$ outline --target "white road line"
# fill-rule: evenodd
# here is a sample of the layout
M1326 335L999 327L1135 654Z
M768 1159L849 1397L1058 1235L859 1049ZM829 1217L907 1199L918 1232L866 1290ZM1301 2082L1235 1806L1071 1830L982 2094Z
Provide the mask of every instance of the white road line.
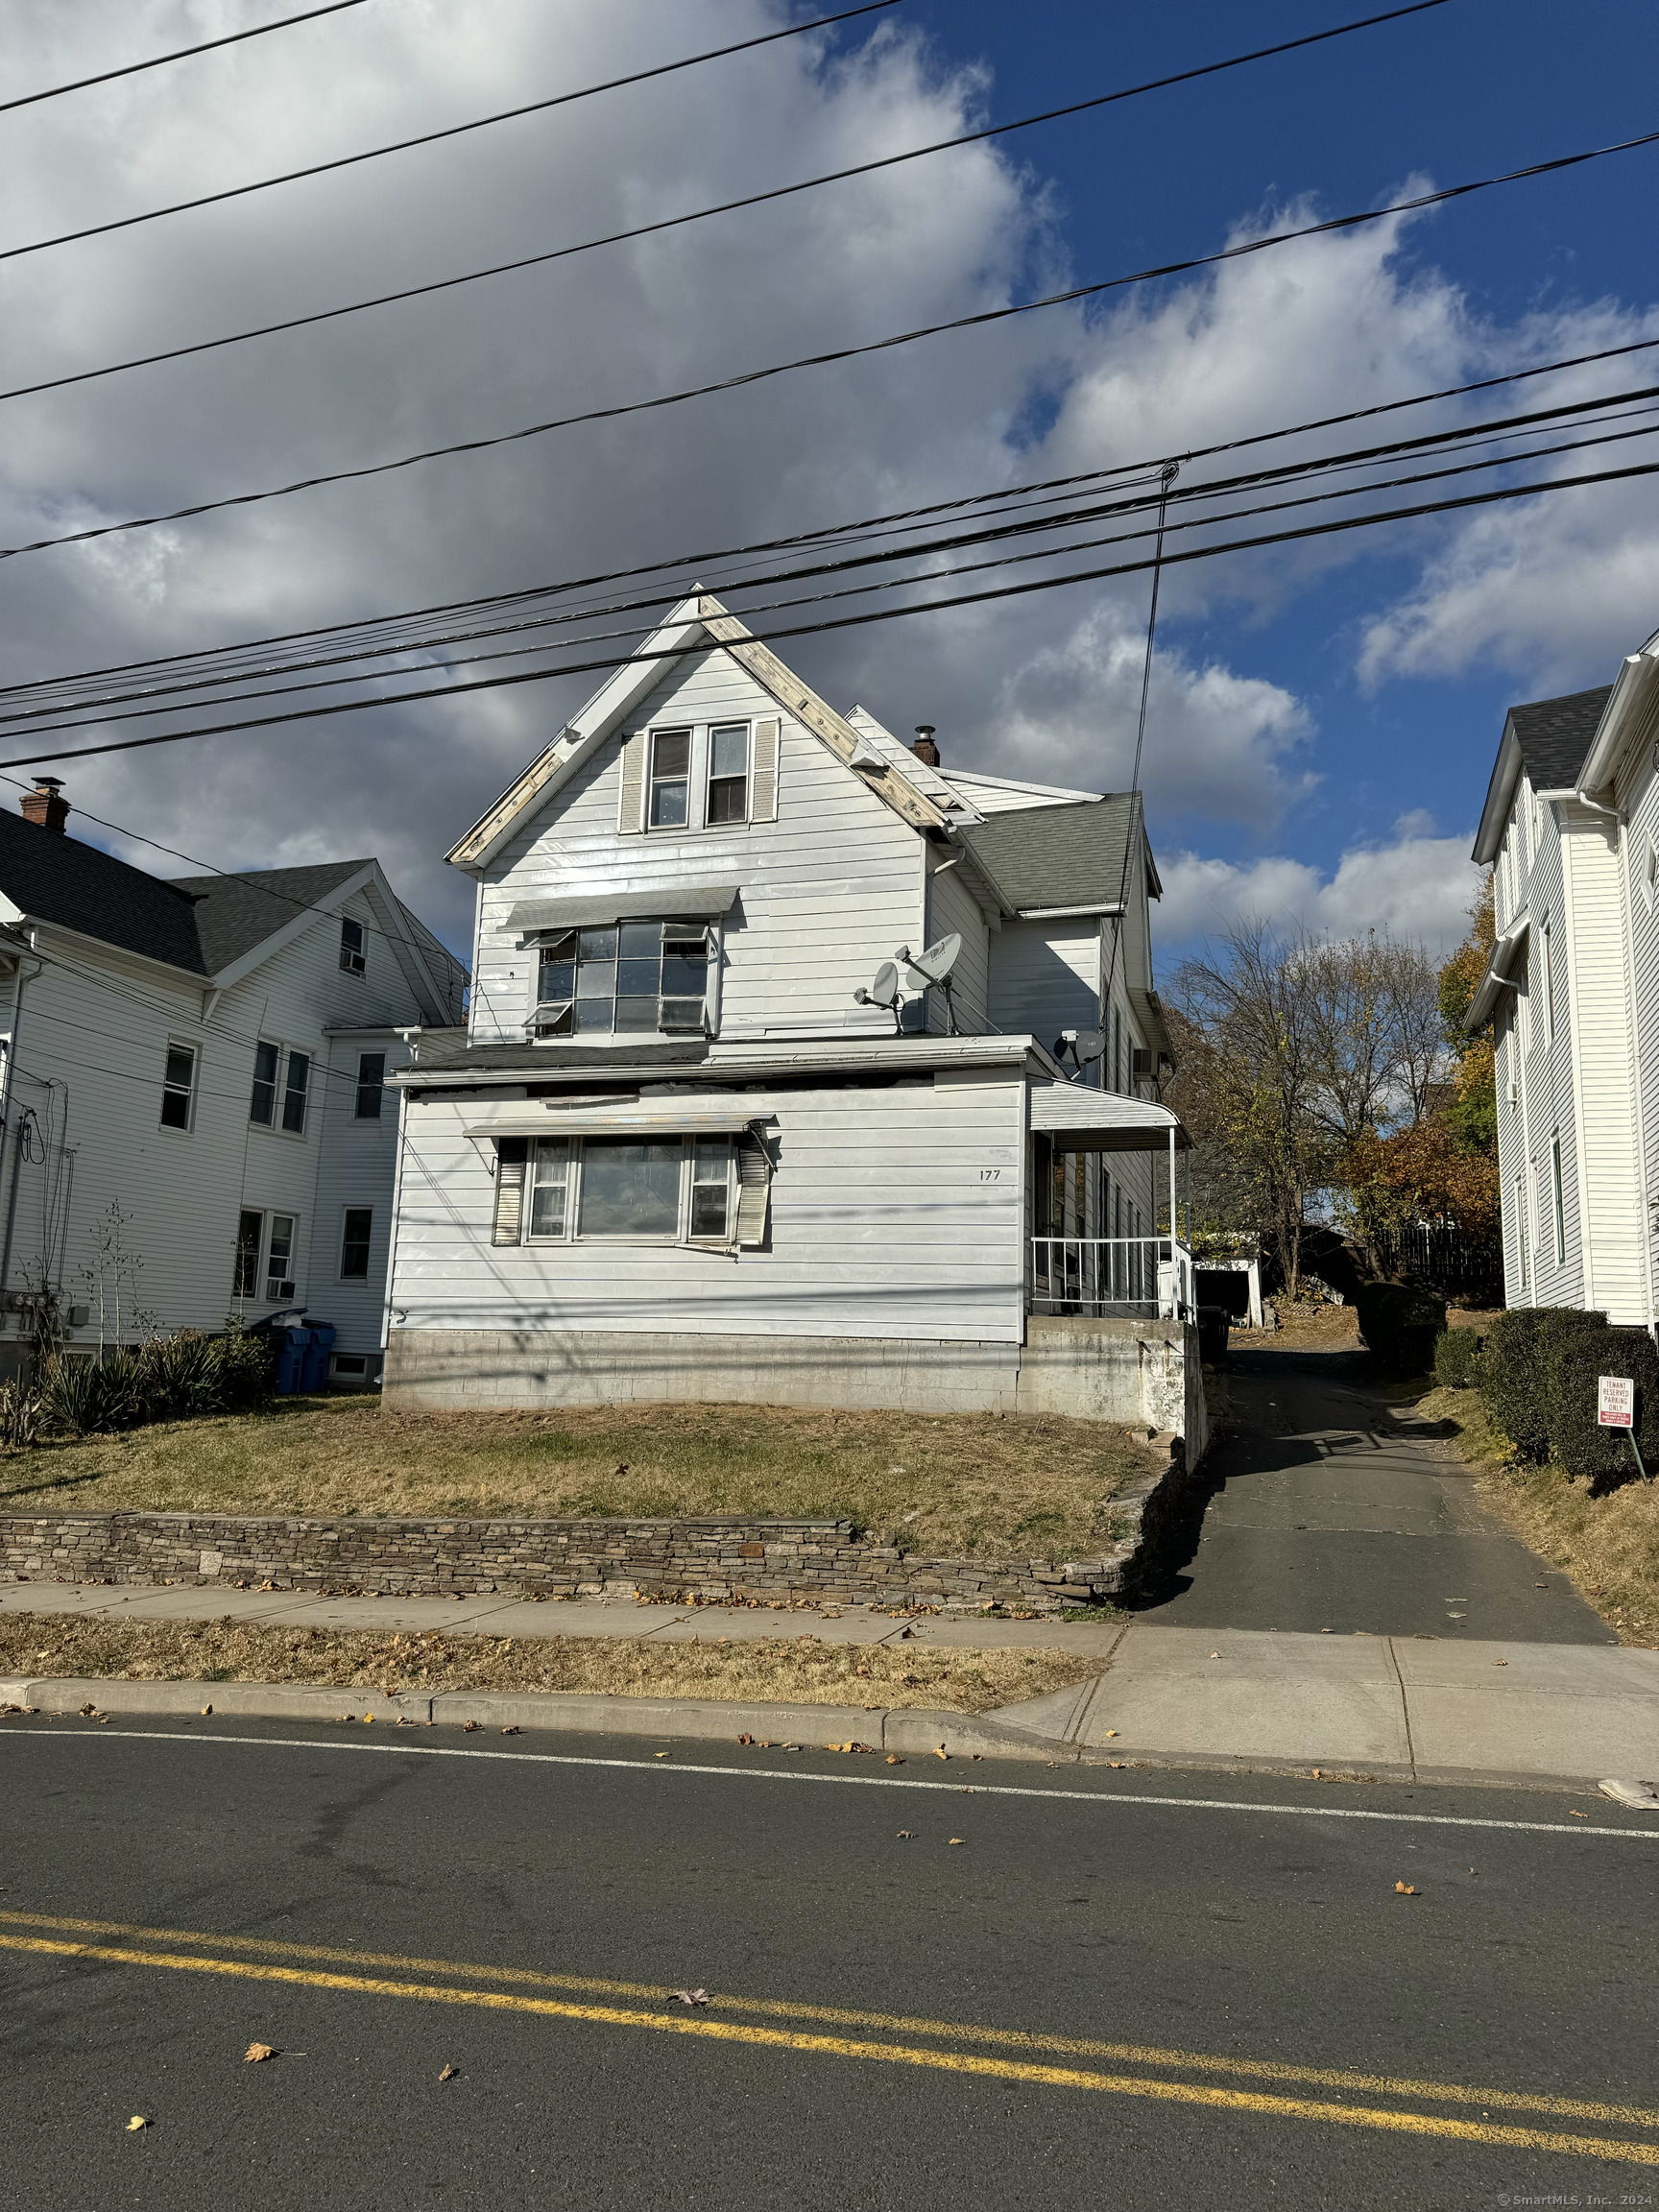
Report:
M642 1773L711 1776L1079 1802L1109 1806L1136 1806L1630 1839L1659 1840L1659 1829L1628 1829L1572 1824L1196 1798L1100 1791L1076 1791L850 1773L826 1774L807 1771L502 1750L362 1739L299 1740L228 1736L197 1732L121 1729L111 1736L92 1731L11 1729L0 1729L0 1742L115 1743L137 1740L376 1753L422 1757L475 1759L623 1770Z

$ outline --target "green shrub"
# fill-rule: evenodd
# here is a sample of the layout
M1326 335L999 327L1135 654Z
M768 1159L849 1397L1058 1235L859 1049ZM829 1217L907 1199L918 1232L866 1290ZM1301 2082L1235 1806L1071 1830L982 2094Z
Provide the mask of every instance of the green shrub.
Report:
M1473 1329L1448 1328L1435 1339L1433 1368L1436 1382L1443 1387L1462 1389L1473 1386L1477 1380L1477 1367L1483 1340Z
M220 1338L190 1331L148 1342L133 1353L115 1352L103 1358L57 1356L43 1365L38 1387L46 1421L53 1430L80 1435L123 1430L152 1423L258 1409L274 1395L275 1353L269 1337L234 1331Z
M52 1429L82 1436L136 1427L144 1417L144 1402L134 1356L119 1353L102 1358L57 1354L44 1362L38 1382L47 1422Z
M1446 1299L1437 1292L1415 1283L1361 1282L1354 1296L1363 1339L1388 1374L1402 1378L1426 1372L1434 1361L1436 1339L1446 1330Z
M1598 1488L1611 1488L1637 1476L1636 1459L1624 1430L1599 1426L1598 1418L1598 1381L1600 1376L1627 1377L1635 1382L1636 1439L1646 1465L1659 1466L1659 1354L1645 1330L1605 1328L1557 1338L1551 1344L1548 1364L1550 1380L1549 1439L1551 1455L1575 1476L1589 1477Z
M1492 1424L1512 1441L1521 1458L1541 1464L1550 1455L1550 1356L1551 1347L1562 1340L1606 1328L1606 1313L1571 1308L1512 1308L1498 1315L1489 1330L1477 1379Z
M147 1423L179 1420L221 1409L219 1341L193 1330L145 1343L134 1356L137 1385L143 1404L142 1419Z

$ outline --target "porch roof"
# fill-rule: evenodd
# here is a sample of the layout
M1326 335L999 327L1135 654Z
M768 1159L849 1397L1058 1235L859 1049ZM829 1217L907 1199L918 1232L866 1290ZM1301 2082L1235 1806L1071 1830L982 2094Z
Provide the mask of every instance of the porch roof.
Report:
M1074 1084L1033 1081L1030 1086L1030 1127L1033 1133L1047 1135L1064 1150L1099 1152L1167 1151L1172 1139L1177 1149L1190 1149L1191 1138L1170 1107Z

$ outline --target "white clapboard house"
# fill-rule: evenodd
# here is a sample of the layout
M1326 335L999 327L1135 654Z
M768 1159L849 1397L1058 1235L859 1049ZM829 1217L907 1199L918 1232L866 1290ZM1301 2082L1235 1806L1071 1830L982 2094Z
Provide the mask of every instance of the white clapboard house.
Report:
M69 807L55 779L43 778L17 813L0 812L0 1365L15 1370L48 1291L68 1321L70 1350L132 1342L142 1330L216 1329L298 1308L337 1328L336 1379L367 1384L378 1372L396 1160L397 1102L386 1080L409 1056L403 1034L462 1022L466 972L397 900L373 858L177 880L157 878L68 833Z
M447 855L478 881L473 995L467 1032L421 1045L397 1079L404 1122L385 1370L390 1399L414 1407L677 1399L1073 1411L1191 1426L1190 1261L1166 1234L1180 1124L1156 1096L1169 1050L1150 972L1148 902L1160 889L1137 801L942 769L929 733L907 748L860 709L837 713L709 597L686 599L556 736Z
M1616 1325L1651 1326L1655 1316L1655 1230L1659 1223L1659 636L1624 661L1614 685L1512 709L1505 721L1474 854L1495 870L1496 943L1468 1021L1472 1030L1493 1022L1506 1293L1509 1304L1602 1309Z

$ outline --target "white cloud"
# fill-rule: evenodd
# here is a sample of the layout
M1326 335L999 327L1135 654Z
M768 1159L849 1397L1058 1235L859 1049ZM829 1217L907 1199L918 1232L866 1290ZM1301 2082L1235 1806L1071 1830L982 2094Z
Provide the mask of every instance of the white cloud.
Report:
M1219 937L1233 922L1262 918L1280 929L1347 936L1373 929L1445 952L1467 935L1468 913L1482 873L1470 859L1467 837L1431 837L1402 824L1402 834L1392 844L1354 848L1343 854L1333 874L1287 857L1268 857L1242 864L1183 853L1160 864L1166 892L1154 925L1159 957L1166 962L1205 938Z

